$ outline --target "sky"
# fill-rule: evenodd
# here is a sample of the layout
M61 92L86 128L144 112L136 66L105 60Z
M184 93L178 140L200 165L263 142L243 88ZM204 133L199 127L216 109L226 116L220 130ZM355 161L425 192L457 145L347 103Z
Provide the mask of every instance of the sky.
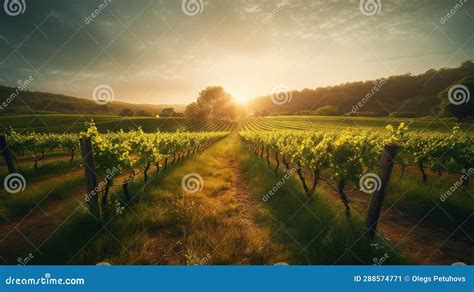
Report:
M113 89L115 100L137 103L168 104L185 104L195 100L201 90L208 86L219 85L234 96L244 99L270 94L273 88L282 86L292 90L332 85L352 81L367 80L405 73L420 74L431 68L457 67L464 61L474 58L474 0L422 0L418 1L392 0L333 1L327 0L135 0L131 1L123 0L6 0L19 2L24 10L16 16L8 15L6 5L0 11L0 84L15 86L19 80L34 78L27 89L91 98L95 87L106 85ZM98 15L90 16L96 10Z

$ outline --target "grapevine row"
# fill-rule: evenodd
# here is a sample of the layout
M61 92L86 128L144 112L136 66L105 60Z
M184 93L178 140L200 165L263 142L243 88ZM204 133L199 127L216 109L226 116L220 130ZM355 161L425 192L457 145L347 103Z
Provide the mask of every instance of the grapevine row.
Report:
M34 168L37 168L38 162L45 158L48 153L59 151L70 154L70 160L73 161L79 147L79 138L87 136L94 137L94 141L97 145L98 149L102 149L106 152L122 153L124 157L127 156L125 149L129 148L133 155L142 157L136 160L132 159L124 159L122 162L129 166L134 166L144 161L143 157L139 154L141 150L148 156L148 160L152 161L161 158L166 161L171 158L176 158L176 154L180 153L185 149L192 149L216 137L222 137L226 132L183 132L169 133L159 132L150 134L144 133L141 129L128 132L120 131L116 133L99 134L96 126L92 123L86 132L80 134L72 133L67 134L45 133L37 133L33 132L25 134L20 134L13 130L8 135L8 147L18 156L22 156L31 155L34 161ZM156 143L153 147L150 143ZM120 149L121 145L126 148Z
M128 132L120 131L116 133L100 134L94 124L91 124L87 130L81 133L81 141L88 140L92 143L94 162L93 166L88 165L87 168L91 168L96 169L94 175L104 178L105 184L100 190L101 196L94 199L100 202L102 211L104 214L110 188L113 184L114 178L118 176L123 172L128 172L128 178L122 184L126 202L132 199L128 190L128 185L133 178L139 173L143 173L144 181L147 182L148 178L148 172L153 164L159 173L161 165L166 170L167 165L204 149L214 142L222 138L228 134L227 132L193 132L159 133L145 133L140 129ZM97 187L87 185L89 194ZM83 158L90 154L85 152L83 148L82 152ZM85 166L86 176L87 181L88 171Z
M158 174L161 168L166 169L168 165L204 149L216 141L226 136L229 132L203 132L145 133L140 129L127 132L122 131L104 134L99 133L95 124L91 123L86 131L76 134L39 134L33 133L22 135L12 131L8 138L8 148L17 155L23 155L27 153L33 153L36 168L38 160L43 159L48 152L62 149L71 153L71 160L74 160L74 153L80 146L81 150L86 179L87 191L86 199L89 203L91 213L103 216L106 212L109 192L114 183L121 176L125 178L119 184L123 189L126 201L132 199L128 190L129 182L143 172L144 181L148 181L149 171L154 165ZM100 203L101 212L99 213L98 203ZM91 208L92 204L97 206ZM100 185L96 182L100 180Z
M439 172L459 173L466 170L474 164L474 142L472 137L461 135L456 126L450 134L422 134L410 133L405 125L401 123L398 129L388 125L385 131L327 131L244 131L239 134L253 151L270 164L270 158L276 162L276 171L278 171L281 161L285 166L287 172L293 164L308 197L312 197L319 181L324 179L323 174L328 178L337 182L337 193L348 211L349 209L349 200L345 191L346 185L353 185L360 188L360 180L363 175L372 171L376 168L385 145L396 145L399 150L396 162L402 165L403 170L405 165L415 165L419 168L425 183L427 178L425 168ZM311 183L308 183L306 174L311 174Z

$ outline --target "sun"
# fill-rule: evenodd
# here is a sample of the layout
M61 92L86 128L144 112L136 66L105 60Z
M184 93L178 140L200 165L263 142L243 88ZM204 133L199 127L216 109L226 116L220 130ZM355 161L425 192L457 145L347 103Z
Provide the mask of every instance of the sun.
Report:
M233 96L234 99L236 103L243 104L245 104L249 102L250 98L246 96L241 95L240 95Z

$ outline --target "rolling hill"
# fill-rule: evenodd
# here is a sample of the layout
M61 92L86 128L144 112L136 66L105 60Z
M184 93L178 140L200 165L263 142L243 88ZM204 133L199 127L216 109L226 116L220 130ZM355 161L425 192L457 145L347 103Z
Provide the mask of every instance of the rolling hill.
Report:
M135 104L115 101L104 105L100 105L91 100L76 97L44 92L38 92L26 91L20 92L18 96L14 98L8 98L18 89L10 87L0 86L0 97L3 104L0 111L0 115L37 114L78 114L101 115L118 115L124 111L131 110L134 116L155 116L160 113L163 108L172 107L179 111L184 111L184 105L167 105ZM4 103L8 99L12 101L9 103Z

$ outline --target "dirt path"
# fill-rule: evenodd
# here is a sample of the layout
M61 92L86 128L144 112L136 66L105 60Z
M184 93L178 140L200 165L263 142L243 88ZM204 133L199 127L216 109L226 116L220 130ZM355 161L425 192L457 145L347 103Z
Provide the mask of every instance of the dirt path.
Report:
M175 198L170 204L178 215L180 233L170 238L171 231L163 230L157 233L154 240L157 244L154 250L154 264L230 264L234 265L247 264L272 264L286 260L287 248L271 240L271 232L268 226L260 225L255 221L255 216L264 212L253 197L244 180L238 162L239 144L234 142L237 137L230 136L212 146L201 154L186 162L181 168L187 172L194 172L202 178L202 190L195 193L186 193L181 197ZM182 192L180 182L176 181L162 184L169 186L171 193ZM172 176L176 175L177 179L181 179L184 175L179 168Z
M197 222L191 235L187 237L186 241L189 246L196 246L196 243L205 243L211 247L209 254L211 262L217 264L272 264L277 262L278 255L285 254L283 247L271 241L271 233L267 226L260 226L254 221L254 216L262 211L250 192L242 176L237 159L238 152L236 143L230 140L236 137L229 137L210 149L204 158L206 162L200 171L204 176L204 185L203 192L193 197L202 207L202 220ZM207 173L212 173L213 178L208 177ZM212 159L205 159L208 155Z
M252 209L258 208L257 203L254 198L251 197L248 189L245 182L243 181L241 172L235 157L231 155L228 155L223 158L227 161L229 167L235 175L232 178L232 191L234 195L233 198L240 208L239 209L240 214L239 215L243 217L240 221L247 221L250 223L252 223L250 219L252 215Z
M41 247L62 225L67 223L68 219L73 215L76 209L67 208L76 202L78 207L80 203L79 198L84 192L82 188L71 189L69 193L74 194L69 199L53 200L43 206L38 205L23 217L12 220L8 223L0 226L0 261L4 264L19 264L21 259L24 259L30 255L37 256L41 254Z

